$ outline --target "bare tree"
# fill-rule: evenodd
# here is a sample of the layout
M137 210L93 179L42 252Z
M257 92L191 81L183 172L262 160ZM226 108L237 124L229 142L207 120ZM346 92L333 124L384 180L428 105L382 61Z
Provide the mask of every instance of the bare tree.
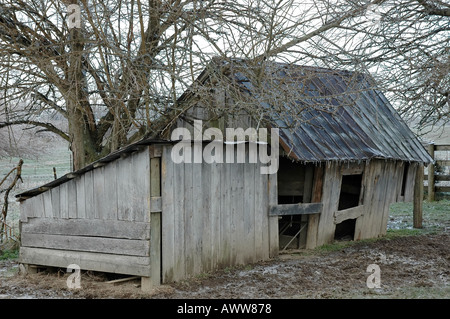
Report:
M404 118L412 120L421 128L449 123L450 117L450 3L439 0L386 0L369 6L364 14L347 21L348 25L342 25L340 29L335 29L321 35L315 43L312 51L317 56L317 60L329 66L368 71L378 80L379 87L387 93L389 98Z
M330 62L330 46L324 47L322 41L334 31L358 30L362 22L355 18L363 15L371 4L382 4L383 0L365 1L341 1L318 0L306 3L298 0L234 0L226 1L204 0L151 0L147 1L85 0L0 0L0 107L7 119L0 122L0 128L26 124L52 132L70 143L76 169L143 136L157 136L181 114L187 106L178 104L178 98L194 81L214 55L226 60L245 58L252 73L248 75L257 81L266 62L275 60L296 63L308 64L318 58L326 64ZM61 116L67 123L67 130L46 121L50 116ZM286 92L282 99L296 101L300 95ZM253 110L254 103L237 103L250 112L263 112ZM80 27L75 23L79 7Z

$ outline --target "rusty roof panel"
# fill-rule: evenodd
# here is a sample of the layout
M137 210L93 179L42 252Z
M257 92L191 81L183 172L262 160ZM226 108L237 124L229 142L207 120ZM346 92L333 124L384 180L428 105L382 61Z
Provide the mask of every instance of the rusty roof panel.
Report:
M417 138L403 121L383 94L376 88L375 83L370 76L346 71L340 71L286 64L266 62L266 72L271 72L264 78L271 79L262 83L267 93L273 90L280 90L280 84L290 90L297 89L301 96L294 105L281 101L285 105L270 105L263 103L259 106L266 109L272 126L280 128L280 138L285 150L292 158L307 162L334 161L358 161L379 158L430 163L432 160ZM251 94L260 94L261 90L257 90L246 75L246 64L241 60L234 74L234 80L245 88Z

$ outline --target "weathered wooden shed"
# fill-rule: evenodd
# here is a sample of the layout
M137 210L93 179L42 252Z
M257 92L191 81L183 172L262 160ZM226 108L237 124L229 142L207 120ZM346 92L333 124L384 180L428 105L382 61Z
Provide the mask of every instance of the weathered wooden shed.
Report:
M271 110L265 114L270 126L280 128L279 142L282 153L278 173L267 175L260 173L261 163L174 163L171 154L175 141L146 139L115 152L87 166L40 187L18 195L21 205L21 237L20 262L31 265L61 267L76 263L83 269L141 276L143 289L165 282L177 281L196 274L224 267L255 262L276 256L280 250L289 247L315 247L343 237L357 240L385 235L390 203L399 200L411 200L415 172L431 160L417 139L394 110L382 93L373 88L367 77L358 78L358 94L346 93L350 73L311 68L308 75L317 74L308 84L310 94L320 95L323 90L338 90L348 101L331 112L324 109L307 109L296 117L282 115L282 106L275 112L265 104L261 106ZM219 112L233 107L234 98L226 98L227 88L212 80L212 70L224 69L208 67L198 79L199 86L185 93L178 102L187 109L179 119L178 126L188 127L193 119L205 120L206 125L221 128L236 126L236 118ZM250 95L256 90L243 71L241 63L240 68L226 70L226 78ZM282 76L293 80L283 82L290 86L302 77L286 77L292 68L300 74L304 67L273 64ZM237 117L241 127L251 127L252 116L245 114ZM325 102L336 106L338 99ZM228 150L222 143L224 154ZM302 123L293 126L291 122Z

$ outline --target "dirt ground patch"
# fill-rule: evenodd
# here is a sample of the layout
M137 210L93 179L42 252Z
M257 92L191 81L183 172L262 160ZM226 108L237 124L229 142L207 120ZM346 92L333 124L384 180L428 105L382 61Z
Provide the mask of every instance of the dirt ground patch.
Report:
M17 263L10 260L0 262L0 298L45 298L161 298L244 299L263 298L383 298L450 298L449 274L450 254L450 234L446 232L441 234L388 238L367 242L358 242L338 250L330 251L316 250L312 252L296 251L283 254L272 260L256 264L225 269L212 273L206 273L181 282L161 286L150 293L140 292L139 281L131 281L115 286L105 282L112 279L105 274L82 272L80 289L68 289L66 282L69 275L62 270L35 274L20 275ZM366 270L371 263L380 266L381 288L367 288L367 278L372 274Z

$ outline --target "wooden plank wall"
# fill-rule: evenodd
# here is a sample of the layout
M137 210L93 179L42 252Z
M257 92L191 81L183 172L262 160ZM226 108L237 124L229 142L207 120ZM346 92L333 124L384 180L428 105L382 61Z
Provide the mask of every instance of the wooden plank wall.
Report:
M372 160L365 165L363 173L363 194L360 205L363 215L350 213L359 210L356 208L348 209L347 218L353 218L357 215L354 240L377 237L386 234L387 223L389 215L389 208L390 204L397 200L400 189L398 179L402 180L403 170L403 163L399 161ZM344 211L337 211L338 207L342 176L342 166L336 163L330 163L325 168L325 173L323 183L323 192L322 196L323 210L319 218L319 224L317 230L317 246L333 242L336 225L336 215L339 222L343 221ZM411 165L409 173L413 176L417 165Z
M46 192L22 202L21 209L21 262L26 263L62 267L66 267L71 259L83 269L118 272L128 274L150 276L150 160L148 148L90 171ZM94 256L98 256L100 262L96 262Z
M162 162L162 262L163 282L176 281L203 272L234 265L254 262L270 258L270 245L275 245L278 250L278 241L272 242L269 224L277 228L277 220L268 216L269 190L268 175L260 175L260 165L247 163L218 163L208 164L204 162L200 164L188 163L174 164L171 158L171 147L163 147Z

